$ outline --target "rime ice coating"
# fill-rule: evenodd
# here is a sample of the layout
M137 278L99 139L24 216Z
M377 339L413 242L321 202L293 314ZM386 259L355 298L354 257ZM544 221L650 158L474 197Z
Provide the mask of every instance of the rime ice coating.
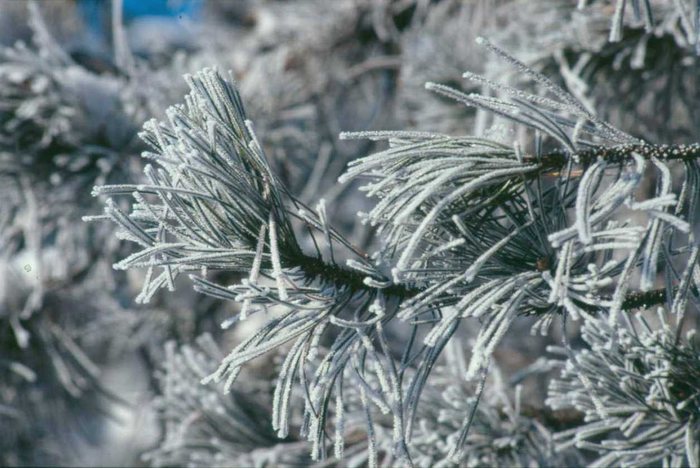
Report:
M146 167L147 184L97 187L97 195L131 195L134 202L128 215L108 199L104 213L121 227L120 235L143 248L117 264L119 268L145 267L149 272L140 298L145 301L160 287L173 287L176 275L188 271L197 291L244 304L239 318L269 312L268 321L222 358L220 366L202 382L221 381L228 391L246 363L280 347L288 346L274 391L272 424L279 437L287 437L295 385L303 387L304 421L300 432L310 441L313 460L325 458L324 434L329 420L335 427L334 453L342 455L347 405L342 396L354 391L365 418L369 465L378 464L377 411L391 419L392 456L404 463L411 455L411 431L430 372L460 325L472 317L481 323L464 377L484 381L493 352L519 315L538 314L537 330L545 330L556 314L587 320L591 314L607 315L607 326L615 327L625 306L647 302L634 298L633 275L642 264L640 290L653 282L656 260L669 235L644 235L648 232L688 233L685 207L697 202L698 169L693 158L698 146L652 147L597 118L571 95L495 46L486 46L546 89L546 99L520 92L507 92L505 98L466 94L440 85L430 85L436 92L499 115L533 131L530 156L520 147L480 137L454 137L413 132L379 132L369 136L389 139L389 149L354 161L341 181L359 177L370 181L361 188L380 200L367 216L384 243L370 259L357 251L328 225L324 202L314 211L297 201L273 175L234 85L210 69L187 78L191 91L183 105L170 108L167 123L149 122L143 136L156 152L146 154L158 167ZM294 218L325 238L331 258L303 253L291 223ZM412 337L400 359L391 353L386 331L402 324ZM698 252L688 261L674 299L680 321ZM676 159L686 161L687 179L679 196L673 192L667 162ZM648 168L659 173L654 197L639 201L634 197ZM237 284L223 286L207 278L209 270L226 270L247 276ZM450 455L465 454L471 420L468 416ZM351 251L350 269L335 264L333 243ZM637 221L619 221L620 213L632 211L641 215ZM321 336L333 329L333 342L322 347ZM543 138L560 150L543 153ZM393 266L391 279L381 271L383 264ZM421 326L423 340L415 339Z

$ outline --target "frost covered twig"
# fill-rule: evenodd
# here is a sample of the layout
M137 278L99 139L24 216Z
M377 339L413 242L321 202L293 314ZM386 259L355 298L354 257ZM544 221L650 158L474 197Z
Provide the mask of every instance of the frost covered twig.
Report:
M599 457L592 466L605 466L616 465L635 466L651 463L665 463L671 466L694 466L698 461L700 394L697 362L700 356L695 337L690 335L678 345L668 319L660 312L661 328L654 330L640 315L634 328L613 328L602 320L589 318L583 326L583 337L591 349L576 351L571 362L562 363L561 376L550 384L548 403L556 410L575 408L585 414L585 424L554 435L559 449L572 446L596 453Z

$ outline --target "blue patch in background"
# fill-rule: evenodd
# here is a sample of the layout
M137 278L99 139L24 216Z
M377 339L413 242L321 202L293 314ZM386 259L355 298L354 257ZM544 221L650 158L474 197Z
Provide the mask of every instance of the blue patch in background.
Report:
M198 16L201 8L201 0L123 0L123 9L124 19L127 21L131 19L143 16L182 17L187 17L194 19Z
M202 0L123 0L123 15L125 23L141 17L158 17L178 19L180 18L197 19L201 11ZM90 31L99 35L103 35L111 7L111 2L100 0L78 0L78 7L81 15L87 27Z

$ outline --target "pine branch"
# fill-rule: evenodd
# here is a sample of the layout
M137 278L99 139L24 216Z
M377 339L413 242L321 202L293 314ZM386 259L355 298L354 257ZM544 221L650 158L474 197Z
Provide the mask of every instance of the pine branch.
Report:
M595 466L624 465L637 465L658 463L693 466L698 457L698 447L700 399L698 361L700 350L689 335L686 343L678 343L672 328L673 319L660 311L659 318L664 327L653 331L641 315L636 321L639 325L632 329L628 326L614 326L604 319L590 318L583 325L582 336L590 347L580 350L549 349L567 359L566 365L560 361L561 375L550 383L547 404L555 410L576 410L586 415L583 423L555 434L554 440L559 450L575 445L580 448L598 454Z
M173 289L177 275L199 271L200 275L190 274L196 290L221 299L240 302L240 312L225 323L223 327L274 307L280 311L231 351L206 381L221 381L228 392L245 363L288 343L292 348L285 358L274 393L272 425L280 439L289 434L290 400L295 381L303 386L305 422L301 432L312 444L312 459L325 457L325 428L333 395L343 388L337 380L361 389L361 405L371 427L371 406L378 405L384 413L391 412L395 430L391 439L397 448L396 456L405 458L404 402L399 371L391 356L384 325L396 316L396 305L389 294L408 295L406 287L394 285L346 240L329 226L323 202L314 212L294 199L276 178L246 116L236 88L213 70L205 70L187 79L191 89L185 105L168 109L169 123L150 122L142 136L156 151L145 155L160 167L146 167L147 184L118 185L95 187L95 195L130 196L134 202L128 214L108 198L103 218L112 219L120 228L120 236L139 245L142 249L116 264L116 268L147 268L145 285L137 300L147 301L162 287ZM315 256L302 251L291 220L299 219L312 231L323 233L329 252L341 245L351 253L351 270L323 259L319 248ZM248 276L236 284L225 287L206 278L208 270L227 270ZM328 349L321 346L321 338L329 327L335 328L335 338ZM338 449L342 453L343 419L337 417Z
M656 277L657 261L668 235L689 233L689 222L681 217L685 206L697 203L700 170L689 162L683 192L675 196L666 162L677 159L694 162L699 146L650 146L599 119L574 97L493 45L481 42L541 85L554 97L537 96L470 76L506 93L506 98L465 94L437 84L430 87L438 92L506 118L537 132L532 141L535 156L524 155L519 146L479 137L456 137L409 132L359 134L389 141L389 149L353 162L343 180L359 177L369 181L362 189L380 200L365 219L377 226L384 245L372 258L363 255L329 225L323 200L314 211L295 199L273 173L233 84L211 69L186 78L191 89L183 105L168 109L168 122L150 122L142 136L155 151L144 155L159 167L146 167L147 184L96 187L95 194L132 197L130 213L108 199L104 215L120 226L120 236L139 245L141 250L117 263L118 268L146 267L147 275L139 300L146 302L162 286L173 290L175 277L187 271L197 291L241 303L241 311L226 324L275 308L268 321L235 347L203 382L220 381L228 391L247 363L283 345L289 346L274 391L272 425L281 439L289 434L290 399L296 381L303 387L305 421L300 431L311 443L313 460L325 458L324 434L329 421L335 422L336 454L343 453L343 387L358 388L359 407L366 418L370 465L378 461L374 408L392 417L394 456L408 460L407 444L427 377L464 318L478 318L481 325L465 375L468 380L484 374L495 348L518 315L540 314L537 327L544 330L556 314L586 319L592 310L616 323L618 313L664 300L661 291L632 292L631 276L641 265L642 290ZM415 337L419 326L428 325L421 344L412 338L399 366L388 344L386 327L402 321ZM680 279L674 307L683 310L697 258L697 248ZM639 202L634 197L649 166L659 174L655 196ZM221 285L207 278L207 270L227 270L248 276L235 285ZM305 252L294 227L297 219L307 227L316 248L315 256ZM636 211L648 219L647 227L615 220L622 209ZM333 246L342 246L351 254L347 267L336 264ZM313 233L322 233L331 259L324 258ZM544 154L542 134L562 149ZM319 345L329 326L335 330L328 348ZM459 430L460 440L467 440L469 424ZM390 278L379 268L394 265ZM585 167L577 174L572 173L576 163ZM335 399L335 417L328 411ZM410 367L410 381L402 380Z
M614 146L605 146L588 149L572 153L553 151L544 154L539 158L528 155L524 156L523 160L530 163L539 162L546 170L563 169L571 159L580 165L587 166L599 160L603 160L609 163L624 163L630 161L634 153L647 160L656 159L662 161L697 161L700 157L700 143L693 144L660 145L644 144L630 144Z
M327 263L317 257L305 256L300 256L290 265L285 265L285 268L300 267L309 278L314 278L323 283L333 284L337 286L348 286L357 291L370 291L377 288L367 285L365 281L366 275L359 272L334 263ZM640 309L649 309L653 307L666 304L668 299L668 293L666 287L647 291L632 291L627 294L622 303L622 311L629 312ZM383 293L400 301L407 300L426 292L426 288L412 287L401 284L393 283L389 286L382 289ZM583 309L594 314L601 310L579 301L578 305ZM674 287L671 294L675 294L679 287ZM604 301L610 301L612 297L606 297ZM520 315L529 315L526 311ZM544 313L548 309L543 309Z

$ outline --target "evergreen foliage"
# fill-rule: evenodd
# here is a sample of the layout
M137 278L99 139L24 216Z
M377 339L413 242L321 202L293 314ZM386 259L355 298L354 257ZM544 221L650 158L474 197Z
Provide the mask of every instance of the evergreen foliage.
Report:
M149 405L161 426L156 443L141 456L151 466L697 466L700 462L699 240L700 152L695 74L700 53L700 4L683 0L552 1L542 0L342 1L333 9L320 0L303 0L290 4L259 0L218 7L229 23L216 23L218 38L201 31L190 49L172 55L134 56L119 21L112 23L114 61L72 54L52 36L36 5L29 6L34 41L0 50L0 461L5 464L75 463L86 439L101 444L99 432L114 409L129 406L102 377L114 355L138 361L154 395Z

